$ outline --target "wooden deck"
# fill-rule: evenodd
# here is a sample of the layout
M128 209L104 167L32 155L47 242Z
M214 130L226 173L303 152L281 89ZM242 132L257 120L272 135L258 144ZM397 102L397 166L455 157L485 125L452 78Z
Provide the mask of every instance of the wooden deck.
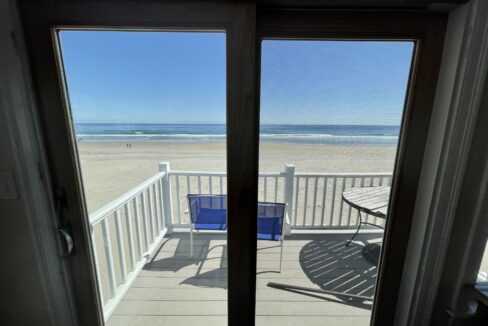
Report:
M369 325L372 303L368 302L349 301L344 297L281 290L268 287L267 282L276 282L336 291L346 291L351 294L359 294L365 296L372 296L374 292L377 268L362 256L361 251L363 244L381 241L381 234L359 234L355 241L346 249L344 245L351 234L303 234L290 236L285 241L283 261L283 270L279 274L279 247L276 242L260 241L258 255L256 320L258 325L352 325ZM215 326L227 324L227 284L226 243L224 234L195 234L194 259L189 257L189 238L187 233L175 233L163 241L162 247L152 261L145 266L108 321L106 325L179 325Z

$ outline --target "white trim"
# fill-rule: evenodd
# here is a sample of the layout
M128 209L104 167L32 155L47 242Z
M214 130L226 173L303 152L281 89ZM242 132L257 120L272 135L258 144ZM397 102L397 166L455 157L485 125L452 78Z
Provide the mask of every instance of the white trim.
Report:
M447 251L464 175L482 95L482 90L488 69L488 6L487 1L473 0L450 13L444 51L436 97L419 187L406 262L400 289L399 305L395 319L395 325L429 325L438 291L439 283L447 256Z
M389 177L393 176L391 172L374 172L348 173L349 172L341 173L317 173L299 172L295 172L295 177L309 177L313 178L318 177L358 177L356 178L363 177Z
M228 173L224 172L212 171L175 171L170 171L170 175L179 176L198 176L202 177L213 176L221 176L226 177ZM264 173L259 173L259 177L282 177L284 176L284 172L268 172Z

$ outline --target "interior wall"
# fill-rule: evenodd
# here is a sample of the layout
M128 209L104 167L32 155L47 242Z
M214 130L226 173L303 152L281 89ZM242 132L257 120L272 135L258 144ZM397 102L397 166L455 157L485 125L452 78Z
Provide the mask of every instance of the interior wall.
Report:
M400 305L397 310L396 320L398 325L445 325L432 319L433 314L439 314L439 303L436 299L440 290L447 287L440 279L446 272L457 274L465 267L460 259L455 259L449 246L454 241L456 247L469 252L468 241L460 241L459 236L452 238L457 232L456 219L463 196L476 198L479 191L474 187L463 186L470 172L476 174L478 179L481 179L483 171L479 169L470 171L468 159L472 144L477 141L475 130L479 112L483 110L481 100L484 82L487 75L488 50L488 3L483 0L472 0L450 13L441 68L432 118L416 203L407 257L400 292ZM446 300L455 301L459 291L453 286L459 281L452 278L448 282L452 287L448 298L444 295ZM478 218L474 212L465 212L461 223L470 225ZM466 237L471 240L473 236L466 233Z
M447 27L442 59L433 110L431 119L419 186L413 220L407 258L405 264L404 276L399 297L410 298L418 296L419 292L415 293L415 289L421 281L418 274L418 269L421 263L421 252L429 240L426 236L429 222L430 207L432 200L437 176L436 172L440 163L441 153L452 97L455 79L459 63L465 24L469 5L463 5L450 13ZM419 309L425 308L410 305L414 300L405 299L399 309L396 316L397 325L409 325L408 315L419 315Z
M53 209L48 182L48 175L42 149L42 142L37 131L34 104L34 95L30 87L30 80L20 21L17 13L15 0L0 1L0 173L11 173L14 177L17 196L12 199L0 199L0 325L76 325L76 310L72 300L66 262L61 256L56 233L56 217Z
M46 280L40 279L41 271L31 232L28 226L28 217L25 207L25 199L21 196L17 199L0 200L0 307L0 324L5 325L53 325L49 309L46 305L46 293L42 283ZM8 131L9 127L5 115L4 105L0 106L0 172L13 172L17 182L19 172L16 163L13 159L15 155L15 149L12 144ZM4 29L2 25L0 32L3 40ZM0 41L0 47L3 48L3 42ZM1 93L6 90L2 86ZM0 54L0 62L3 59ZM4 77L2 74L2 85Z
M41 279L41 268L29 224L25 198L21 192L16 199L0 199L0 311L0 325L52 325L50 309L43 304L47 302L46 292L43 284L45 280ZM10 74L8 65L11 61L9 53L12 48L11 28L8 23L9 19L5 17L9 10L6 1L1 1L0 6L0 57L0 97L1 101L0 110L0 172L8 172L14 174L17 192L20 192L19 177L21 172L15 159L17 155L17 150L12 139L10 132L12 126L8 124L7 107L11 104L6 101L7 94L11 92L10 85L14 84L11 79L17 77Z

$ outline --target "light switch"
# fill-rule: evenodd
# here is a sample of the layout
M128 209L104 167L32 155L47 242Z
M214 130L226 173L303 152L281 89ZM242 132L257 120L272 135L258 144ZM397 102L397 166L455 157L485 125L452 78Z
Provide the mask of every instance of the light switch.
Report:
M7 172L3 172L1 173L0 174L0 200L5 199L16 199L19 197L18 196L13 173Z

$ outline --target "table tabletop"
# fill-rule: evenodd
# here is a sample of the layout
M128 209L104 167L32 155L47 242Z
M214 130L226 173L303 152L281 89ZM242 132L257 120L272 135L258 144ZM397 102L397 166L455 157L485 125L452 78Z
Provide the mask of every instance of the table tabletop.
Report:
M343 192L343 200L352 207L371 215L382 218L386 218L388 208L390 192L390 186L373 186L369 187L363 187L349 188Z

